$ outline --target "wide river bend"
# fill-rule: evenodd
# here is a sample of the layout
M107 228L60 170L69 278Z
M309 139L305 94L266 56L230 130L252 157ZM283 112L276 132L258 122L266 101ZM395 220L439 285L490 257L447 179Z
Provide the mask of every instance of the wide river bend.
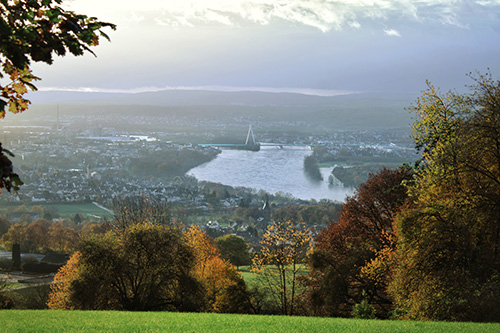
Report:
M289 193L294 197L307 200L312 199L328 199L338 201L342 201L354 192L352 188L345 188L341 185L332 185L327 182L332 168L321 168L324 180L319 182L310 179L304 170L303 163L304 157L313 153L308 148L304 147L264 147L258 152L239 150L223 150L214 160L192 169L188 173L200 180L208 181L236 187L240 186L257 189L261 189L273 194L277 192Z

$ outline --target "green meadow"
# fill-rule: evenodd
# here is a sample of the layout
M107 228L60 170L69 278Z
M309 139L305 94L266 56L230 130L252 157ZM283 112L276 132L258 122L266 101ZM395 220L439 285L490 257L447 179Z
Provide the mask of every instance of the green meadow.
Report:
M257 278L256 274L252 272L251 267L252 266L241 266L238 268L238 272L240 273L246 284L250 288L260 283ZM300 266L299 273L301 275L306 275L309 273L308 269L306 265L298 265Z
M257 332L405 332L500 332L500 324L441 322L392 321L305 317L242 315L195 313L147 312L93 311L22 310L1 310L0 315L0 320L3 332L82 332L106 332L110 331L123 332Z
M77 213L81 213L85 217L89 216L100 217L105 217L110 218L112 215L108 212L92 203L81 203L77 204L47 204L41 205L46 208L51 208L55 210L63 217L72 217Z
M42 207L46 209L52 209L56 211L61 217L66 218L72 218L75 214L80 213L86 218L88 217L101 218L110 218L113 216L109 212L99 207L92 203L63 203L59 204L41 204ZM4 212L10 205L4 203L0 205L0 214L4 214ZM26 205L26 207L29 211L34 206L32 205Z

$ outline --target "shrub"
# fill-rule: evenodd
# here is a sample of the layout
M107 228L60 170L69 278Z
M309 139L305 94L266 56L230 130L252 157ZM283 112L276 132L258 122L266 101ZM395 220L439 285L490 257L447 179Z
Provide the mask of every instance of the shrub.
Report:
M352 313L353 318L360 319L374 319L375 317L375 310L373 306L374 305L369 304L367 299L363 299L360 303L355 304L353 308Z

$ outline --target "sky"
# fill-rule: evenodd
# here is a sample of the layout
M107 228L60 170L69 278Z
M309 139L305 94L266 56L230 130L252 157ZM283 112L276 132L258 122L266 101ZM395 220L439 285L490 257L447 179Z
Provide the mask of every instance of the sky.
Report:
M38 85L42 90L113 91L137 92L171 89L253 90L298 92L321 95L331 95L354 92L417 92L425 89L427 80L444 89L461 89L473 81L466 76L470 72L486 72L489 68L495 78L500 78L500 0L464 1L456 0L156 0L66 0L61 7L117 24L117 31L107 30L112 42L103 41L94 50L98 57L88 54L82 57L67 56L56 60L52 66L37 64L33 66L35 74L42 78Z

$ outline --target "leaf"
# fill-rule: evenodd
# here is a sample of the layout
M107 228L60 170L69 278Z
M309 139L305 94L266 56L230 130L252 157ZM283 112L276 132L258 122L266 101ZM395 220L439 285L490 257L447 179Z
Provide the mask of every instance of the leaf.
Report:
M9 101L9 111L15 114L19 112L19 110L16 103L11 101Z
M17 82L13 84L13 89L17 94L22 95L26 93L27 93L27 89L25 85L21 82Z

